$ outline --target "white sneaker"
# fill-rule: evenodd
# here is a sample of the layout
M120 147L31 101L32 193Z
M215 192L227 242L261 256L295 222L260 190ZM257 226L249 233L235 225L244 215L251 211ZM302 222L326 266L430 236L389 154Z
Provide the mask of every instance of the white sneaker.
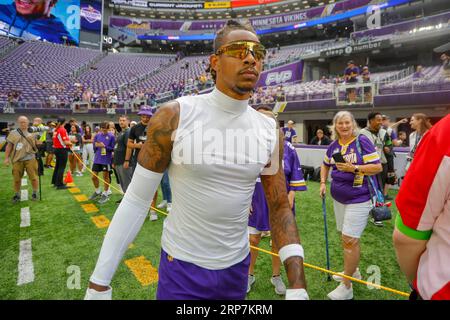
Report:
M351 288L347 288L344 283L341 283L339 286L327 295L331 300L349 300L353 299L353 289L351 284L350 287Z
M168 201L164 200L158 205L157 204L157 208L160 209L165 208L167 206L167 202Z
M172 208L172 203L167 203L167 207L166 210L168 214L171 212Z
M372 224L373 224L378 227L382 227L384 226L383 221L375 221L372 217L370 220Z
M107 191L104 191L104 195L105 194L108 196L112 194L112 192L109 188Z
M149 219L150 221L154 221L158 220L158 217L155 211L151 210L150 212Z
M353 273L352 277L360 280L362 279L361 273L360 272L358 267L354 273ZM340 282L343 281L343 277L336 275L334 275L332 276L333 280ZM344 270L343 272L339 273L340 274L344 274Z
M270 282L274 285L276 294L281 295L285 295L286 293L286 287L281 277L282 276L272 276Z
M248 294L251 290L251 286L254 284L255 280L255 276L254 275L250 275L249 273L248 277L248 281L247 292Z

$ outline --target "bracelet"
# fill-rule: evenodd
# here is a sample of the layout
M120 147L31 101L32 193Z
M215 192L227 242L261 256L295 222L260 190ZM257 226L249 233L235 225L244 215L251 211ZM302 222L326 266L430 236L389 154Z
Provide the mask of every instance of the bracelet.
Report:
M294 256L298 256L304 259L304 252L303 248L301 244L288 244L290 245L286 245L279 250L279 256L282 263L289 258Z
M126 159L123 161L127 162L131 161Z

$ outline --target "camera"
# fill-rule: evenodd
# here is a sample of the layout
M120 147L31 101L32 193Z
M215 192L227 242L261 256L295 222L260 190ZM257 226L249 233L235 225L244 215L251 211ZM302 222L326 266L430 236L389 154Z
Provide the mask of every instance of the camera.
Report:
M50 129L50 128L46 126L31 126L28 128L28 132L31 133L42 132L51 130Z

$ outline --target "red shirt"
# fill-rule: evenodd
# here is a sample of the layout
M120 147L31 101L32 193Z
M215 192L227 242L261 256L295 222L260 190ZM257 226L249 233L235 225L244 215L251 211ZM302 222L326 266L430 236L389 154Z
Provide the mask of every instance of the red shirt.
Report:
M63 143L64 142L68 142L70 141L66 130L63 126L61 126L53 132L53 147L56 148L70 148Z
M426 249L420 257L416 279L413 284L423 299L428 300L450 300L450 138L450 115L447 115L428 131L423 137L418 147L413 161L406 175L396 199L396 203L400 214L396 223L398 230L410 238L427 241Z

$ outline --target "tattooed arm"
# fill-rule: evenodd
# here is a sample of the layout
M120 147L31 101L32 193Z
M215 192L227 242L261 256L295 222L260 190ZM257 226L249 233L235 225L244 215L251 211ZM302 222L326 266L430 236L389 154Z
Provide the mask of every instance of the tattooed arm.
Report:
M138 158L138 163L145 168L154 172L163 173L169 165L173 144L172 136L178 126L179 116L179 106L178 102L170 102L160 108L156 114L151 119L147 127L147 139L140 152Z
M138 164L131 182L123 199L115 213L104 240L94 273L90 279L89 288L94 291L87 291L86 299L101 299L100 293L108 292L110 299L111 291L109 284L128 246L134 239L140 230L148 213L151 200L161 181L162 174L169 165L173 143L172 135L178 126L179 112L179 104L175 102L170 102L159 109L148 124L147 133L147 139L139 154Z
M284 136L280 129L279 136L279 162L278 171L273 175L261 175L261 181L263 185L269 209L270 222L274 248L281 248L290 244L299 244L300 240L294 215L289 207L289 204L286 187L285 177L282 165L283 155L283 144ZM292 256L285 260L284 265L286 269L289 284L289 288L294 289L306 288L306 284L303 263L303 259L298 256Z

